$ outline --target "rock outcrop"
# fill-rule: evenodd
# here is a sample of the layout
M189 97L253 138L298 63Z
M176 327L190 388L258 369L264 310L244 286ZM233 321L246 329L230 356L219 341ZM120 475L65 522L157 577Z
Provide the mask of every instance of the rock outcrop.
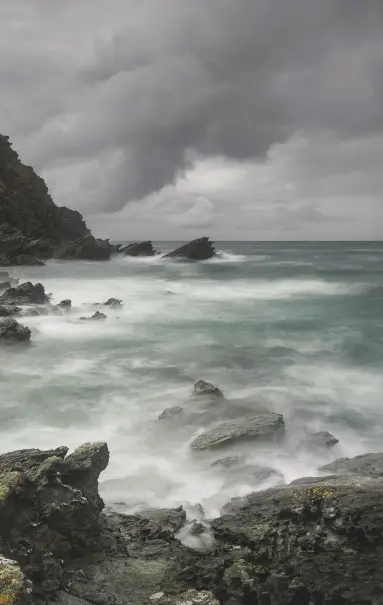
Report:
M56 249L62 250L62 242L78 242L80 238L92 237L80 213L65 207L57 207L53 201L44 180L36 174L32 168L22 163L17 153L13 150L7 136L0 135L0 265L42 264L42 259L52 258ZM73 244L70 248L77 252L77 256L73 253L67 258L81 258L98 259L111 256L106 254L107 243L94 239L81 247Z
M211 429L206 431L194 439L191 444L192 450L200 450L216 448L226 446L236 442L245 441L253 441L272 440L280 437L284 435L285 424L282 415L274 413L260 413L252 416L241 418L225 422Z
M383 593L381 572L383 561L383 454L372 454L352 460L341 460L334 463L334 474L330 477L303 479L290 485L251 494L226 508L227 514L210 522L211 542L207 549L196 551L182 545L177 537L187 524L185 511L181 507L173 510L147 510L135 515L123 515L109 510L105 515L98 491L98 477L108 464L109 453L105 443L83 445L69 455L65 446L50 451L24 450L0 455L0 592L6 605L48 604L63 605L186 605L381 605ZM206 527L205 522L192 524L192 531L197 535Z
M8 344L24 342L29 342L31 337L31 332L29 328L23 325L18 323L14 318L7 318L0 321L0 344Z
M65 242L57 247L54 253L54 257L57 259L72 260L79 260L102 261L109 260L112 253L112 248L108 240L97 239L89 233L76 240L75 241Z
M195 261L207 260L215 256L216 252L214 245L209 239L208 237L203 237L192 241L180 247L169 253L165 254L163 258L168 258L181 259Z
M43 285L39 283L34 285L30 282L26 282L13 288L10 288L3 293L0 297L0 305L45 305L50 303L49 297L47 296Z
M127 256L131 256L135 257L140 256L153 256L158 252L154 249L151 241L140 242L132 243L124 247L119 248L118 252L126 255Z

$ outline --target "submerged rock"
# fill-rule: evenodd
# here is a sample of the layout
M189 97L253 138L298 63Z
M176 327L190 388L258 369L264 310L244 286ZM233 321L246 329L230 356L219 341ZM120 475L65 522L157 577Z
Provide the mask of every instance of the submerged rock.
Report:
M210 383L203 380L198 380L194 385L193 391L193 395L205 395L219 397L223 397L222 391L217 387Z
M194 439L191 444L192 450L201 450L222 447L239 441L250 440L265 440L279 438L284 434L285 424L282 415L273 413L264 413L225 422L211 429L206 431Z
M38 283L34 285L31 282L27 282L13 288L9 288L0 298L0 304L7 305L40 305L49 304L49 298L46 294L43 284Z
M93 320L98 321L102 320L102 321L107 319L107 317L104 313L97 311L90 317L80 317L80 320L85 321Z
M238 455L236 456L230 456L223 458L221 458L213 462L211 465L212 468L224 469L228 469L235 468L241 465L245 462L245 460L244 456Z
M153 256L158 252L154 249L151 241L140 242L132 243L124 247L120 248L118 252L124 254L128 256L135 256L133 257L142 256Z
M165 254L163 258L173 258L197 261L202 260L206 260L212 258L216 253L213 243L209 239L208 237L203 237L192 241L184 245L169 253Z
M175 407L165 408L163 411L158 417L159 420L167 419L172 418L176 416L178 416L184 413L184 411L182 407L178 406L173 406Z
M8 318L0 321L0 343L4 343L29 342L31 337L31 332L29 328L20 324L13 318Z

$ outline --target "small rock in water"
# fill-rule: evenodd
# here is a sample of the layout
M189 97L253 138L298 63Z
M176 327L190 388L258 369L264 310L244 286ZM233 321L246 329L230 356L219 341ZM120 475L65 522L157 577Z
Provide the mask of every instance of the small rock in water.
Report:
M101 303L95 303L96 306L107 306L111 308L122 308L123 304L123 301L115 298L111 298L106 301L107 302Z
M97 311L95 314L90 317L80 317L80 320L84 321L93 320L106 320L107 318L107 317L104 313Z
M191 444L192 450L201 450L225 446L235 442L247 440L263 440L279 438L284 434L285 424L282 415L274 413L265 413L237 419L232 421L225 422L212 429L206 431L194 439Z
M71 309L72 303L70 299L66 299L64 300L63 300L59 303L58 303L57 307L67 310Z
M0 322L0 342L8 344L10 343L23 342L29 342L31 337L31 332L29 328L18 323L15 319L11 318L7 318Z
M211 383L207 382L203 380L199 380L194 384L193 395L207 395L211 396L212 395L216 397L223 397L222 391Z
M168 408L164 409L162 413L158 416L158 420L168 419L173 417L178 416L184 412L183 408L179 406L175 406Z
M304 441L305 445L310 446L314 448L330 448L336 445L340 441L327 431L320 431L318 432L310 433L308 432L305 440Z
M240 455L236 455L238 456L230 456L223 458L221 458L213 462L211 465L212 468L223 468L230 469L234 467L237 467L245 462L245 458Z

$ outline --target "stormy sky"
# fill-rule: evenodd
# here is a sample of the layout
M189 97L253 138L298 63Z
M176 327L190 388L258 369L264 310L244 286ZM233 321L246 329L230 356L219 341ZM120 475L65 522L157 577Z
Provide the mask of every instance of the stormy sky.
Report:
M47 182L56 203L81 210L97 235L119 238L185 239L209 233L214 239L382 239L383 233L383 0L139 0L0 0L0 133L9 134L23 161L32 164Z

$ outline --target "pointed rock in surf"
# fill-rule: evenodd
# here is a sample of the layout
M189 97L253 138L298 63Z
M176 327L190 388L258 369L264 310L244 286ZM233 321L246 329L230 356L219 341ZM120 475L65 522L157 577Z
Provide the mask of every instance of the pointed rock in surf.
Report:
M236 442L245 441L261 441L279 439L283 436L285 428L284 420L282 415L274 413L261 413L251 416L225 422L211 429L206 431L194 439L191 444L192 450L200 450L216 448L226 446Z
M193 395L202 395L218 397L223 397L223 392L217 387L210 383L203 380L198 380L194 385L193 391Z
M203 238L196 239L178 248L171 252L166 254L163 258L175 258L196 261L207 260L215 256L216 252L215 248L213 244L208 237L201 237Z
M149 239L148 241L132 243L122 248L120 248L118 252L126 255L127 256L137 257L138 256L154 256L157 252L153 247L152 243Z

